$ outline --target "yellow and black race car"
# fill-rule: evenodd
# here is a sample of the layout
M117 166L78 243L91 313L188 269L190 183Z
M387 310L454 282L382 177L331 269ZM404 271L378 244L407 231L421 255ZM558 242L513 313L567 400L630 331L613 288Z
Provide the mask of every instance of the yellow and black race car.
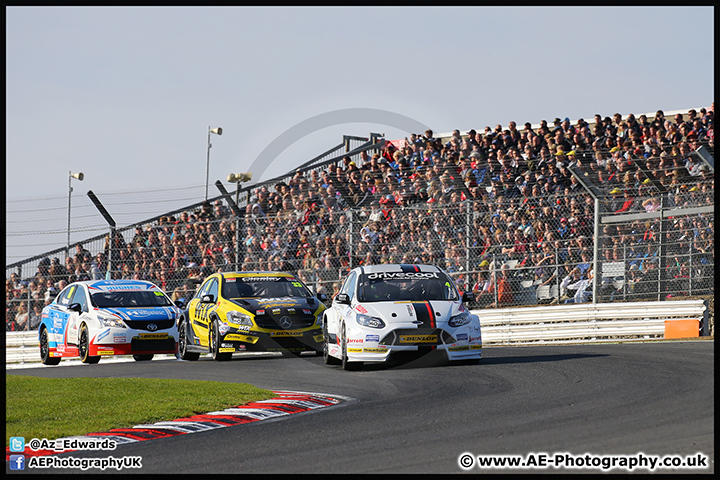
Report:
M206 278L178 320L178 350L180 358L187 360L197 360L202 353L210 353L215 360L229 360L234 352L253 351L276 351L298 355L304 351L314 351L319 355L323 349L322 314L326 307L322 303L327 297L323 294L313 295L304 283L291 273L275 272L225 272L214 274Z

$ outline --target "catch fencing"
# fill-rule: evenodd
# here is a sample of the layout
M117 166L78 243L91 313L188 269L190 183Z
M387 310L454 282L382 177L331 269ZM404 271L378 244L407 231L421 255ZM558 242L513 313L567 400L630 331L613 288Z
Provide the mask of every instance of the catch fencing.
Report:
M714 174L699 158L707 154L696 150L686 155L705 168L691 174L680 157L621 159L616 152L602 151L604 166L588 157L599 152L579 152L578 159L549 164L550 180L539 172L518 172L515 178L490 170L481 182L477 170L460 163L398 173L385 165L364 169L362 153L380 149L372 140L353 147L343 147L287 175L248 187L237 186L235 193L222 192L205 204L199 203L126 227L109 229L111 233L73 244L69 256L63 248L6 267L6 325L16 328L36 329L41 309L70 281L97 278L135 278L154 281L175 299L189 300L202 278L216 271L292 271L318 293L335 294L346 272L357 266L382 263L435 264L447 270L462 291L474 290L477 298L470 308L482 309L554 304L659 301L681 297L711 297L714 293ZM625 163L639 166L623 172ZM613 157L616 168L605 167ZM561 184L551 191L549 182Z

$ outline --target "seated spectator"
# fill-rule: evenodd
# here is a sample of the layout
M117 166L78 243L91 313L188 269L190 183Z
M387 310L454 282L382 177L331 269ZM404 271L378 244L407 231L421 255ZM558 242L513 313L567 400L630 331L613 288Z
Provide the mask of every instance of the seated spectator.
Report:
M495 287L497 280L495 272L490 273L484 272L480 272L478 275L478 279L473 288L474 293L475 291L475 300L480 308L486 308L490 305L495 302L495 293L496 289Z
M484 281L481 287L478 281L477 285L479 292L476 296L476 301L481 307L494 308L511 305L513 301L513 295L512 288L507 275L509 266L503 264L498 272L492 272L487 286Z
M33 302L33 310L30 316L30 330L37 330L42 320L42 314L43 304L38 302Z
M570 298L566 299L565 303L584 303L590 301L592 294L592 284L594 273L591 266L588 271L588 275L586 278L582 277L577 281L567 285L567 292L574 292L574 295Z
M564 277L559 286L560 292L559 302L569 303L571 299L575 296L577 289L582 286L579 282L583 279L579 268L576 267L572 269L568 275Z
M18 311L15 317L16 330L20 330L25 331L30 329L30 320L28 310L28 303L25 301L21 301L18 306Z
M642 201L642 205L646 212L651 212L658 211L661 207L660 199L656 197L651 197Z

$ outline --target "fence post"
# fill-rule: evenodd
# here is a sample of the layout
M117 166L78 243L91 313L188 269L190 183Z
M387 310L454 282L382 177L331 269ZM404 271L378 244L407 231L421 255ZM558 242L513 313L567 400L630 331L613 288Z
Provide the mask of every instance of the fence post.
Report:
M27 317L25 330L31 330L31 319L32 311L33 311L31 307L32 305L32 299L30 290L28 287L27 292Z
M555 261L555 281L557 289L555 298L558 304L560 303L560 277L559 279L560 274L559 265L559 255L557 247L555 247L555 253L554 257Z
M627 301L627 295L626 297L627 287L627 283L629 275L629 267L627 267L627 247L626 243L623 243L623 290L622 295L623 301Z
M105 276L105 280L112 280L112 274L113 254L114 250L113 245L115 237L115 227L111 225L109 236L108 254L107 263L107 270Z
M688 294L692 296L693 284L693 265L692 242L692 238L688 243Z
M470 231L472 224L471 215L472 217L472 211L471 207L472 201L468 199L465 203L466 203L466 216L465 214L466 222L465 242L466 244L465 248L466 264L465 268L466 276L466 280L470 285L470 281L468 277L470 270L470 262L471 240L471 236Z
M349 258L348 267L351 271L354 267L353 261L354 257L354 251L353 247L354 243L354 233L356 229L355 226L355 214L354 216L355 209L348 209L347 213L348 215L348 221L350 229L349 232L349 249L348 247Z
M599 225L600 221L600 205L598 196L594 196L594 230L593 253L593 277L592 282L593 300L592 304L597 304L598 294L598 278L599 272L598 265L599 245L600 239L599 235L600 231Z
M493 288L494 296L495 303L496 307L499 306L498 301L498 283L497 278L499 269L497 263L496 258L496 254L493 254L492 265L493 266L492 271Z

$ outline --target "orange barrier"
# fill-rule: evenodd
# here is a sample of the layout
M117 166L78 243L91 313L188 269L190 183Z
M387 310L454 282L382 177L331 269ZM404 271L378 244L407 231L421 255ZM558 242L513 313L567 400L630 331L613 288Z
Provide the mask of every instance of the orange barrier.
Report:
M698 319L681 319L677 320L665 320L665 333L664 337L667 339L674 338L684 338L699 337L699 325L700 323Z

